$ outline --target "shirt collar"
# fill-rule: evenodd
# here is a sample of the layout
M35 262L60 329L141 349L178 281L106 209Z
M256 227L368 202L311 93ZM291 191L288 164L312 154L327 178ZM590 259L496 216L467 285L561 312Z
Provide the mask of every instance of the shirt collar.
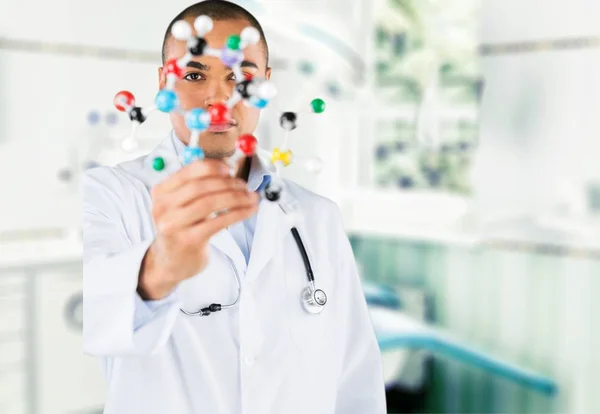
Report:
M258 156L254 155L252 159L251 167L249 175L247 188L252 191L260 191L270 182L271 178L270 172L265 167ZM185 150L186 146L176 135L173 130L170 135L179 160Z

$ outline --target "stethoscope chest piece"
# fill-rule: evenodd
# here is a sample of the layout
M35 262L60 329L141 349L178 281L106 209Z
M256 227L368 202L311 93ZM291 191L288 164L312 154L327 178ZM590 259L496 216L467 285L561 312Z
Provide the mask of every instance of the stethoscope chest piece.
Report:
M304 309L308 312L312 314L317 314L321 313L324 307L327 302L327 296L323 290L319 289L313 289L313 287L309 285L304 288L302 292L301 298Z

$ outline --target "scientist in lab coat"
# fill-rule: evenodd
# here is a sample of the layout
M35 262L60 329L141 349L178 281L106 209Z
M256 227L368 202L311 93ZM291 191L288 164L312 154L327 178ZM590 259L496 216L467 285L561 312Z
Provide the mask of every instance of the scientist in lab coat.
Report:
M232 110L233 121L227 129L210 128L199 139L208 159L183 166L161 181L147 163L159 154L176 160L191 136L180 114L171 114L173 132L148 155L110 167L99 167L85 171L83 189L84 274L83 331L84 352L101 359L108 384L105 414L305 414L384 414L386 409L381 356L352 252L336 204L286 180L285 194L292 199L302 219L296 224L274 203L259 200L256 190L267 181L270 172L256 157L252 161L248 183L229 176L224 160L233 154L237 135L255 132L260 110L238 103ZM245 50L244 72L269 78L267 42L257 20L242 7L223 1L208 0L188 7L173 20L185 19L191 23L199 15L207 15L214 20L214 29L205 37L211 47L222 47L227 37L251 25L260 30L261 42ZM235 82L232 71L214 57L195 57L175 87L183 108L210 106L229 97ZM327 292L328 301L321 314L308 314L301 304L300 293L308 282L301 255L289 229L296 225L308 252L317 287ZM239 294L234 269L241 279L241 296L236 306L204 317L185 315L181 310L196 311L212 303L231 304ZM170 23L163 46L163 60L184 55L187 45L170 36ZM229 212L212 219L211 213L227 208ZM159 69L160 88L166 83L163 68Z

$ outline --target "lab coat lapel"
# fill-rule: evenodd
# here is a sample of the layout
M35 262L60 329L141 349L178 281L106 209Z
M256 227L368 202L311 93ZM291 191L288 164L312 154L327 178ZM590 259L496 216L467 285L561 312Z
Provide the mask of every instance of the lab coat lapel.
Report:
M231 234L227 229L224 229L212 236L209 242L213 246L229 257L235 264L238 269L246 269L245 259L242 252Z
M274 203L267 200L262 200L259 206L255 231L254 239L253 239L247 275L248 278L256 278L274 255L280 252L283 239L289 233L293 223L292 218L284 213L277 203Z

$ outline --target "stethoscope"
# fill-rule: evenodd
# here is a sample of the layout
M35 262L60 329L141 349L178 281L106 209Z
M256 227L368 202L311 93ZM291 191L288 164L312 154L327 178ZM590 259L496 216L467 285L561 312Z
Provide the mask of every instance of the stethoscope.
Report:
M321 289L316 289L314 276L310 261L302 240L297 229L292 226L291 231L303 261L308 281L308 285L301 291L301 303L304 309L311 314L320 314L327 302L327 294ZM227 256L231 268L236 279L238 292L236 300L232 303L228 305L223 305L214 303L195 312L189 312L181 308L181 312L190 316L208 316L212 313L235 307L238 303L241 295L241 284L239 275L235 265L231 258ZM280 205L281 209L286 210Z

